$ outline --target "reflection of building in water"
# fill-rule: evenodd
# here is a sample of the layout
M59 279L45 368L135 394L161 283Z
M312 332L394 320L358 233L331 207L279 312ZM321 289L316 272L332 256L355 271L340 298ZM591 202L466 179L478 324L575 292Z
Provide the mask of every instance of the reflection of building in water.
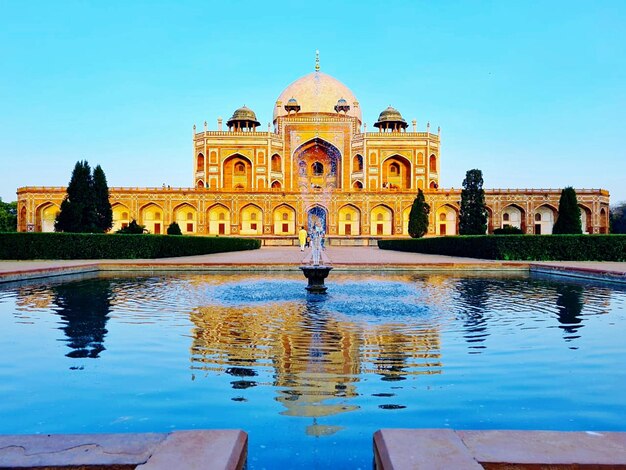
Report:
M190 314L195 325L191 350L192 368L198 370L232 373L232 369L245 369L247 377L258 377L262 368L273 368L273 385L281 390L277 399L286 409L283 414L291 416L320 417L357 409L346 400L358 395L356 387L361 374L375 373L390 381L412 375L439 373L441 368L439 335L437 330L409 328L404 325L361 325L331 317L317 311L315 306L292 303L239 307L204 306ZM237 389L245 388L238 379L230 383ZM253 386L258 384L239 376Z

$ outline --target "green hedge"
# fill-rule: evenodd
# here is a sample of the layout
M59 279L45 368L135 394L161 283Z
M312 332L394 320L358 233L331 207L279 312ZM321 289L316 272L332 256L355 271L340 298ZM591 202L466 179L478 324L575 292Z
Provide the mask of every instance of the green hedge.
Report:
M9 260L42 259L148 259L168 257L188 256L224 252L257 249L261 246L260 240L239 238L151 235L93 234L61 233L0 233L0 259Z
M488 235L483 236L459 236L412 239L382 240L378 242L379 248L392 250L475 258L503 260L556 260L579 261L595 260L600 261L626 261L626 235Z

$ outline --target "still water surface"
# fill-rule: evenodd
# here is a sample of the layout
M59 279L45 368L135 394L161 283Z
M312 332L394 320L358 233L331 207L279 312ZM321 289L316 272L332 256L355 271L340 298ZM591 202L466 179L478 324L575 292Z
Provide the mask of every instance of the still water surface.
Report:
M344 274L332 272L327 296L306 295L301 274L218 274L99 275L0 285L0 433L77 433L142 432L202 428L242 428L250 433L248 468L372 468L372 433L383 427L481 429L626 430L626 287L516 275L497 277L461 277L451 274Z

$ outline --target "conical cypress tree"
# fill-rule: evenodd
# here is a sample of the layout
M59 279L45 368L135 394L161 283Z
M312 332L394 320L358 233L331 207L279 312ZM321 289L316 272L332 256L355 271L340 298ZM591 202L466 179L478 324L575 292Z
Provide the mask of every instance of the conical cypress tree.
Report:
M485 235L487 228L487 212L486 208L482 174L481 170L473 169L466 172L466 177L463 182L463 189L461 193L461 205L459 217L459 231L461 235Z
M408 230L409 234L412 238L420 238L424 236L428 229L430 207L425 201L424 195L422 190L418 188L418 194L413 203L409 216Z
M100 165L97 165L93 172L93 183L94 201L96 220L96 226L99 232L106 232L113 226L113 217L111 205L109 199L109 191L105 174Z
M67 193L61 205L61 210L55 222L55 231L60 232L92 232L97 231L95 222L96 218L94 203L93 183L90 166L87 161L76 162L76 164L67 188Z
M554 234L581 234L582 232L580 208L578 207L576 193L573 187L567 187L562 190L559 203L558 216L552 232Z

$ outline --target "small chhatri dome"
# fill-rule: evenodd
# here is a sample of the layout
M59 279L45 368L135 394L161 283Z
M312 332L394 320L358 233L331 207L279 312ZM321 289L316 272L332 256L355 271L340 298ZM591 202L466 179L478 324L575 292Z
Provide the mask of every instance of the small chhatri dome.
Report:
M255 112L245 106L235 110L232 117L227 121L227 125L229 128L233 126L240 129L245 128L249 129L254 127L258 127L261 123L257 120Z
M337 103L334 108L337 113L341 112L342 110L345 114L346 113L350 110L350 107L346 100L342 97L337 102Z
M289 99L287 103L284 107L288 114L292 111L296 112L296 113L300 111L301 107L299 105L297 101L294 97L293 97Z
M373 126L382 129L387 129L396 130L400 128L405 129L409 126L408 125L398 110L390 106L380 113L378 120Z

